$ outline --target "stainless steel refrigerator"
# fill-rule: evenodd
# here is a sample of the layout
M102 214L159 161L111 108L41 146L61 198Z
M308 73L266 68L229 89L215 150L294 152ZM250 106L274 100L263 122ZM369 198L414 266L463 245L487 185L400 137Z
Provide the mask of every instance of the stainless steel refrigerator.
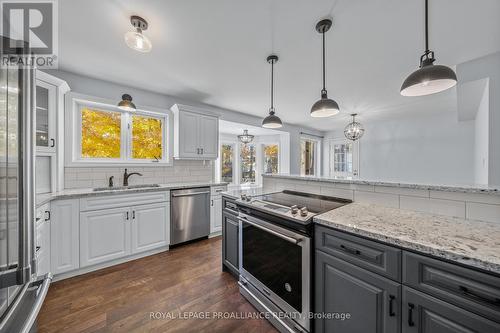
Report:
M34 242L34 211L35 207L34 178L34 128L35 124L34 115L35 96L34 81L34 69L0 65L0 333L9 332L32 332L36 330L35 321L48 289L51 279L50 274L43 279L36 280L36 260ZM30 54L26 49L20 50L20 54ZM7 38L3 37L2 43L9 42Z

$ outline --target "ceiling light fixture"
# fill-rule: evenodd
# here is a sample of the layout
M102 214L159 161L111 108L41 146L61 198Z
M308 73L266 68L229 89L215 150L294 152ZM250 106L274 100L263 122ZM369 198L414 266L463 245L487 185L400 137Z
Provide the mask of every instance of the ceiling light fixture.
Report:
M131 48L140 52L150 52L152 48L152 43L143 33L144 30L147 30L148 24L144 19L138 16L131 16L130 20L132 25L135 29L135 31L130 31L125 34L125 41L127 45Z
M238 138L242 143L247 144L253 141L254 137L254 135L252 135L248 134L248 130L246 129L245 129L242 135L238 135Z
M321 91L321 99L314 104L311 109L310 115L313 117L327 117L332 116L338 114L340 110L338 104L333 99L328 99L326 87L326 79L325 50L325 33L331 28L332 24L332 20L328 19L324 19L317 23L316 28L317 31L322 34L323 48L323 88Z
M275 111L273 101L274 103L274 65L278 60L278 56L274 55L267 56L267 62L271 64L271 106L269 110L269 114L262 122L262 127L267 128L280 128L283 126L280 118L275 115Z
M363 125L358 122L355 121L355 116L358 114L351 114L352 118L352 122L347 125L344 130L344 134L346 138L350 140L355 141L361 138L363 135L365 131Z
M425 0L425 52L420 58L420 68L409 75L402 84L400 92L402 96L422 96L437 93L448 89L456 85L457 81L456 73L449 67L442 65L435 65L433 64L435 60L433 51L429 50L428 25L428 0Z
M134 103L132 101L132 97L128 94L123 94L122 96L122 100L119 102L117 106L121 109L125 111L136 111L136 107Z

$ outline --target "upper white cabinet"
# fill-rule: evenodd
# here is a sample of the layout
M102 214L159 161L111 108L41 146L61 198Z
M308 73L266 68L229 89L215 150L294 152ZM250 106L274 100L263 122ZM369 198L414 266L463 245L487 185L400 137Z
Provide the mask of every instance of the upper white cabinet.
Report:
M56 107L57 87L41 80L37 79L36 84L36 143L37 151L48 152L56 152Z
M218 116L200 109L184 105L177 104L172 107L174 115L174 158L179 159L187 159L210 160L217 159L218 155Z

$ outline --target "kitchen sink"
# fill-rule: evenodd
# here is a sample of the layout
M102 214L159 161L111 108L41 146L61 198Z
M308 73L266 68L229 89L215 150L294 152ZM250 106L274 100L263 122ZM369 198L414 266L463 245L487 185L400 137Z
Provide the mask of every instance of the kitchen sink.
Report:
M139 185L120 186L110 187L102 187L94 188L93 191L110 191L127 190L132 189L151 188L156 188L160 186L159 184L141 184Z

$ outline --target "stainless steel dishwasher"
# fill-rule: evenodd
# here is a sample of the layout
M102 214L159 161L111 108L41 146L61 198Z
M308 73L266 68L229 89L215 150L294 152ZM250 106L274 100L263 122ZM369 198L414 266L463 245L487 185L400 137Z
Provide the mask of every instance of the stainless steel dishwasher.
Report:
M171 240L170 244L174 245L188 241L208 236L210 231L210 187L203 187L201 188L194 188L174 190L171 191L171 225L170 230Z

